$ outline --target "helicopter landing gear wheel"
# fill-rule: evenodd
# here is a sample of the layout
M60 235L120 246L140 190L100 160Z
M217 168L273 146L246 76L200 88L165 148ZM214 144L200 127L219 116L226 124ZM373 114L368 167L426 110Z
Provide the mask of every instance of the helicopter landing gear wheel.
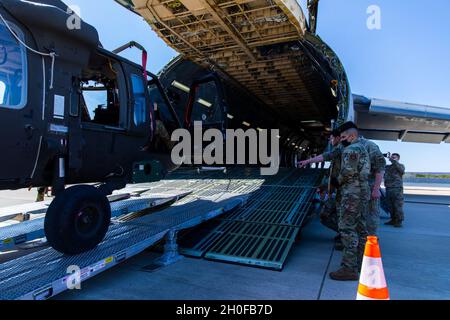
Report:
M96 188L92 186L82 185L77 185L69 188L58 194L49 207L45 219L44 228L48 243L56 250L62 253L72 255L81 253L94 248L104 239L110 223L111 215L111 209L107 198Z

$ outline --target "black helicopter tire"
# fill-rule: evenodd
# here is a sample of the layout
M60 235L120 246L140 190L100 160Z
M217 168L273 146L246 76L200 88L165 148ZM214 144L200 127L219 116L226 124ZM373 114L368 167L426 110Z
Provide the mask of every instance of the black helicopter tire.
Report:
M48 209L46 215L44 225L45 234L49 245L59 252L70 255L78 254L93 249L103 240L110 225L111 213L111 208L108 200L96 187L85 185L79 185L68 188L61 193L53 200Z

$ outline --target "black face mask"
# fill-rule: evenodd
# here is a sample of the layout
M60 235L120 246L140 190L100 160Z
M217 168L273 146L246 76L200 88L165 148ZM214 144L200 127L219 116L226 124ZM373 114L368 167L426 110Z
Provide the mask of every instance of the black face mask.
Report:
M351 145L351 142L350 142L346 140L342 140L341 143L344 147L347 147Z

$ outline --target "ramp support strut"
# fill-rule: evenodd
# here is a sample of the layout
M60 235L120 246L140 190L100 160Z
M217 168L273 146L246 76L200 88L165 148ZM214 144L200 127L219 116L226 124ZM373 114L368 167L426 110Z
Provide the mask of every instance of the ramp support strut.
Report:
M166 234L165 239L164 252L162 256L155 261L156 264L160 266L167 266L175 263L179 261L184 258L183 256L179 254L177 240L177 231L176 231L172 229Z

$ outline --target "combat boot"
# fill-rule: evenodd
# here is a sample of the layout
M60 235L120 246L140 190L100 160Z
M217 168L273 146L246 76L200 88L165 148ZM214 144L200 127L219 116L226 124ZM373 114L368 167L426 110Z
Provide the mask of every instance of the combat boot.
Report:
M329 275L331 279L338 281L355 281L359 280L359 276L358 272L352 270L345 267L341 267L340 269L335 272L331 272Z

